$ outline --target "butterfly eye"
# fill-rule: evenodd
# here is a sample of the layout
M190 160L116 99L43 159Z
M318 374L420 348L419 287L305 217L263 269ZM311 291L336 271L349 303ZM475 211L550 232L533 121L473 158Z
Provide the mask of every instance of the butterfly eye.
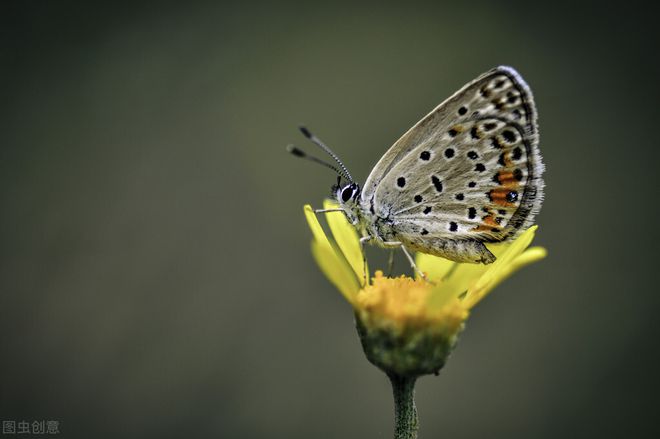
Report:
M345 187L342 191L341 196L342 201L345 202L349 201L352 198L354 189L353 185L350 185Z

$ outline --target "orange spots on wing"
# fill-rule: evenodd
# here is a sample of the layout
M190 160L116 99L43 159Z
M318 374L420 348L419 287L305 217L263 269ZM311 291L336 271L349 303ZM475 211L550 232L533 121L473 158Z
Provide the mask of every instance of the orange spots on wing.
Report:
M515 176L513 171L499 171L497 174L497 180L500 184L508 189L514 189L518 187L518 181Z
M507 196L511 192L510 188L504 187L499 187L491 190L488 194L491 201L495 204L505 207L511 207L516 205L508 201Z
M498 223L495 216L492 213L482 218L482 223L478 226L473 228L472 231L497 231Z
M510 156L509 151L506 151L501 154L499 164L507 168L514 166L514 164L511 159Z
M492 227L496 227L498 224L495 219L495 217L491 214L489 214L489 215L483 218L482 219L484 224Z

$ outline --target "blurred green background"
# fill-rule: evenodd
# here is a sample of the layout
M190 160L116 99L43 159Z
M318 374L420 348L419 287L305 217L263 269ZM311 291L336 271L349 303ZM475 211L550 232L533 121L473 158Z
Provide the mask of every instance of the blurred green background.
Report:
M657 43L651 12L627 3L486 2L372 3L150 3L34 2L2 2L0 15L0 417L4 420L58 419L62 437L225 438L392 437L392 404L388 380L364 359L353 325L352 311L312 262L302 204L320 205L336 178L330 172L287 156L283 146L293 142L311 150L295 127L304 122L334 148L361 182L384 151L411 125L466 82L499 63L515 66L533 88L540 112L541 147L547 166L547 194L536 242L549 248L550 257L504 283L474 311L459 345L440 377L423 377L417 388L422 437L469 438L650 437L658 433L658 292L656 266L657 175Z

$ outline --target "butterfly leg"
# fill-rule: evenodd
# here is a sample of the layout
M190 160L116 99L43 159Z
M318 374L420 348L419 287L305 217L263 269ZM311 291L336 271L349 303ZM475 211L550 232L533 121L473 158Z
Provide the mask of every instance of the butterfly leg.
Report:
M344 212L344 210L340 208L332 208L330 209L316 209L315 208L314 213L320 213L337 212Z
M403 244L403 243L396 241L389 242L384 242L384 245L393 247L397 247L401 248L401 249L408 260L415 273L421 277L424 281L430 282L426 276L416 265L412 256Z
M427 278L425 274L418 268L414 261L414 259L404 245L400 246L405 255L414 271L425 281L430 282Z

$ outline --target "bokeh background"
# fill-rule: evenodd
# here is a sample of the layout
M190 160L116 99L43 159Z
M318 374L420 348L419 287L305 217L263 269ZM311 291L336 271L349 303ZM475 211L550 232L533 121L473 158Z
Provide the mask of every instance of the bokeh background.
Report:
M651 437L658 434L658 369L657 194L657 37L652 12L628 3L531 2L321 3L309 2L117 3L2 1L0 14L0 417L4 420L59 420L61 437L224 438L392 437L392 404L388 380L363 358L348 305L319 272L309 254L309 234L302 215L303 203L319 205L334 181L332 173L286 155L284 145L295 142L311 150L295 127L305 122L339 154L362 182L381 154L417 120L470 79L498 64L515 65L533 88L540 112L541 146L547 166L547 194L536 242L549 248L549 258L509 280L475 310L458 347L440 377L423 377L417 391L422 437L468 438Z

